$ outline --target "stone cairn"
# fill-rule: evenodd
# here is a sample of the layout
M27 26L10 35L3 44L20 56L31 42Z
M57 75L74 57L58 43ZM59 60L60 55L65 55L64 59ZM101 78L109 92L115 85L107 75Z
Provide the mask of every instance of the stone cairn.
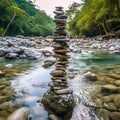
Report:
M51 120L52 118L50 115L53 114L59 118L65 120L69 119L64 117L73 110L74 102L72 90L68 87L67 79L66 74L66 69L69 62L68 60L70 57L70 56L66 54L70 52L69 47L70 46L66 43L70 40L65 38L67 34L65 30L66 24L67 15L66 17L64 14L63 7L59 6L61 7L56 7L56 9L54 12L56 15L53 17L55 18L54 21L56 25L56 29L53 42L53 48L54 53L53 57L56 58L55 70L54 70L50 73L52 76L52 83L51 81L48 85L50 88L44 95L42 99L42 102L44 106L48 112L49 116ZM62 118L60 117L63 116Z

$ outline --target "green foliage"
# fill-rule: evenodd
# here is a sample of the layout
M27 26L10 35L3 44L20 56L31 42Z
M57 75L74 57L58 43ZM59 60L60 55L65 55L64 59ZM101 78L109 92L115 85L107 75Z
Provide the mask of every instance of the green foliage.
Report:
M43 36L52 35L53 33L54 27L54 23L53 25L52 19L43 12L38 9L36 9L34 4L32 4L32 2L24 0L1 0L0 3L0 35L8 27L6 34L9 35L14 35L21 34L27 36L32 36L30 35L39 36ZM12 17L14 16L14 18ZM13 18L13 21L12 19Z
M72 19L71 18L68 24L70 33L75 35L76 34L90 36L94 36L102 34L107 34L111 32L116 31L120 29L120 11L119 0L85 0L84 3L81 8L75 15ZM70 7L68 11L70 11L72 10ZM69 14L66 15L70 16Z

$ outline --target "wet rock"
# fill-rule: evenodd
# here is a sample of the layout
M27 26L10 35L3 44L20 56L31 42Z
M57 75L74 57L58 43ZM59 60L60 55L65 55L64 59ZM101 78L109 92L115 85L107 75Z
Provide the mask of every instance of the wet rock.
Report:
M73 98L72 94L68 94L68 96L64 95L63 96L61 95L56 95L50 92L50 91L46 93L42 99L42 101L41 101L43 104L45 108L47 108L49 114L49 110L56 114L57 115L62 115L63 116L67 114L68 112L73 110L74 101Z
M112 84L106 84L108 85L104 85L101 87L101 91L104 91L102 92L106 91L111 93L114 92L112 93L117 92L120 90L120 88L119 88L116 86Z
M0 106L1 110L8 109L11 105L12 102L11 101L9 102L4 102L0 104Z
M50 74L55 77L62 77L66 75L66 72L65 72L61 70L53 70Z
M68 75L68 78L72 79L75 78L75 75Z
M4 85L0 85L0 90L2 90L7 86Z
M75 53L81 53L81 49L73 49L72 52Z
M42 52L44 55L44 56L48 57L52 56L52 52L48 50L42 50Z
M96 99L95 102L96 106L98 107L102 107L103 103L104 102L100 99Z
M84 74L85 78L88 80L92 81L96 81L97 79L97 77L94 73L88 72Z
M2 77L6 74L4 72L0 71L0 77Z
M104 108L110 111L116 111L117 109L116 105L114 103L110 102L111 103L104 103L103 106Z
M65 76L63 77L54 77L50 78L54 81L55 80L61 80L66 81L67 79Z
M5 67L9 68L13 68L13 64L6 64Z
M63 94L68 94L72 93L72 89L71 91L69 88L65 88L67 89L55 90L55 93L60 95Z
M17 53L9 53L5 55L5 58L10 59L17 59L18 55Z
M58 54L54 54L53 56L54 58L65 59L69 59L71 57L68 55L63 55L65 56Z
M54 83L53 82L49 82L51 83L48 83L49 88L50 87L54 87Z
M43 67L47 68L51 66L55 63L55 60L47 60L45 61L44 62Z
M119 109L120 107L120 94L117 94L114 98L113 100L115 104Z
M105 120L110 120L109 117L110 119L110 114L111 112L105 109L101 108L98 113L98 117L102 120L102 119Z
M113 100L111 96L105 96L103 97L102 98L104 103L112 102L112 100Z
M113 83L115 83L115 85L120 87L120 80L117 80Z
M70 50L64 49L59 50L58 48L58 50L54 50L55 53L62 53L66 54L66 53L70 52Z
M111 120L120 120L120 112L111 112L110 117Z
M9 114L6 110L2 110L1 112L0 110L0 115L1 117L5 117L9 115Z
M48 117L51 119L49 120L59 120L59 119L56 115L52 114L51 113Z
M6 120L6 118L5 117L1 117L0 115L0 120Z
M24 54L22 54L27 56L27 59L31 60L35 60L40 58L41 56L41 54L36 51L32 49L24 48L23 46L22 50L23 48Z
M5 102L6 101L8 97L6 96L0 96L0 103Z
M111 73L110 72L109 77L116 79L120 79L120 75L119 74Z
M28 118L28 117L30 110L29 112L28 108L23 107L19 109L12 113L7 119L8 120L27 120Z
M110 51L114 51L115 49L114 45L113 47L112 45L109 49Z

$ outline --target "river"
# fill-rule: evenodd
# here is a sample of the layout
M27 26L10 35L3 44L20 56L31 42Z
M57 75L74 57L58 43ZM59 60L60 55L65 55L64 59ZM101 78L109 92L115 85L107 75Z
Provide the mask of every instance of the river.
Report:
M119 111L119 106L115 104L117 103L111 102L115 100L113 100L105 102L105 97L109 97L111 95L119 95L119 90L118 92L102 93L102 86L109 84L116 86L116 90L118 86L119 87L116 81L120 80L120 74L119 76L120 70L120 55L110 54L105 51L94 50L88 49L82 49L82 53L70 53L71 57L69 61L69 65L67 69L69 86L70 86L73 91L74 96L76 101L76 105L73 111L72 120L107 120L105 119L112 117L106 113L112 113L113 111L118 113ZM23 72L18 74L13 78L11 78L11 85L13 89L15 92L15 98L12 102L12 106L16 108L18 108L22 106L25 106L29 108L31 112L30 117L34 120L48 120L48 116L46 111L41 103L37 103L38 100L41 99L45 92L49 89L48 84L51 80L50 72L54 69L54 65L48 68L44 68L42 65L45 59L49 59L47 57L43 57L38 60L33 62L31 61L13 61L15 62L10 61L6 61L6 63L3 59L0 64L1 68L6 64L11 63L17 68L16 72L18 69ZM96 74L98 80L94 81L89 81L85 79L83 74L87 72L89 72ZM106 107L105 104L109 104L109 103L116 107L116 109L114 110L110 110L113 108ZM5 118L1 114L1 113L8 108L1 109L0 114L0 118ZM73 80L68 77L72 75L74 76ZM113 76L111 75L114 74ZM7 113L6 116L8 115Z

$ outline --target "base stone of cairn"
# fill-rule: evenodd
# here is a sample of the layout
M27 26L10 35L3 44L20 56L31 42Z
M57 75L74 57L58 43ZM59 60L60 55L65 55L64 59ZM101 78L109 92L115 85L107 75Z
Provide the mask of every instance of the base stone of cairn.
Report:
M43 104L45 108L48 112L48 114L54 114L57 116L65 116L69 113L72 112L74 105L74 100L72 90L68 87L67 80L67 76L66 78L67 72L66 74L66 69L68 65L70 56L66 53L68 53L70 52L69 47L70 46L66 43L70 40L66 39L66 37L67 34L65 30L66 22L67 17L64 14L63 7L56 7L56 10L53 12L56 14L54 18L55 18L54 21L56 25L55 38L54 36L53 45L54 50L53 48L54 53L53 57L56 58L55 70L51 71L52 81L47 85L51 88L44 94L44 95L41 101ZM70 118L64 118L66 120Z

